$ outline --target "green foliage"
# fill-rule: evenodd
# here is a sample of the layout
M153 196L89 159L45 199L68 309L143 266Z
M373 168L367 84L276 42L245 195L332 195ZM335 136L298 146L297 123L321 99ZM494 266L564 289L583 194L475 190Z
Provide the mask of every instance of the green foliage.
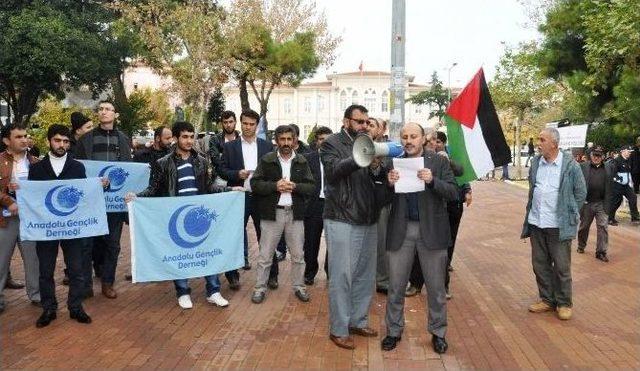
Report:
M216 89L212 95L209 102L207 116L210 123L219 123L222 112L225 110L225 99L221 89Z
M169 125L172 117L168 102L166 93L159 91L152 91L148 89L134 91L129 95L127 105L119 108L118 127L123 130L130 138L142 130L151 128L152 129L161 125Z
M618 150L621 146L630 144L633 142L634 134L636 135L629 126L619 125L596 124L598 125L591 125L587 133L587 142L592 142L597 145L602 145L607 151Z
M64 96L64 88L86 85L96 94L107 86L111 78L118 75L120 64L117 53L113 53L114 41L109 39L104 25L110 21L110 14L99 1L94 2L52 1L37 0L35 1L15 1L3 2L0 12L0 89L0 96L8 102L15 114L17 121L28 122L31 116L35 112L39 98L49 94L59 98Z
M78 107L70 107L64 108L59 100L54 97L47 97L39 103L37 113L32 117L31 122L33 127L30 131L36 145L40 150L42 154L47 153L49 147L47 142L46 135L48 128L54 124L62 124L70 127L70 117L72 112L76 111L80 111L86 116L93 119L94 124L97 122L95 115L91 110L81 109Z
M415 95L406 100L417 105L430 105L436 108L435 110L431 110L428 119L435 117L437 117L440 121L445 114L447 106L448 106L450 98L449 91L443 87L442 81L439 80L437 73L434 71L431 77L430 88Z
M548 10L545 21L539 28L544 37L537 61L543 73L563 85L567 89L564 104L566 117L573 121L599 121L614 125L625 125L630 127L632 131L640 131L637 109L632 105L640 99L640 93L637 88L637 80L633 77L640 75L640 15L638 0L566 0L557 2Z

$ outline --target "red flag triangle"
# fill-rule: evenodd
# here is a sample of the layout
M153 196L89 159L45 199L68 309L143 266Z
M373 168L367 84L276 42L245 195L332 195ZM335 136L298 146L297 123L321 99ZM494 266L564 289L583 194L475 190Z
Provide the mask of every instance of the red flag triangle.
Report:
M484 76L483 69L481 68L461 92L450 104L447 110L448 115L468 128L473 129L476 119L480 97L481 80Z

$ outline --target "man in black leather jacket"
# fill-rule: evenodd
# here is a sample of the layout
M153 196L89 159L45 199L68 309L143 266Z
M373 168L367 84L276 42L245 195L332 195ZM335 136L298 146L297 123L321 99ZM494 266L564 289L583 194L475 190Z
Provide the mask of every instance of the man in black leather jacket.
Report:
M351 334L366 336L377 336L377 332L368 326L368 313L374 289L376 265L377 223L381 201L376 195L376 189L384 191L385 169L375 160L373 167L360 168L355 162L352 155L353 143L357 135L365 133L367 129L368 111L364 106L352 105L345 110L342 130L326 139L319 150L324 170L325 192L324 224L329 256L329 291L330 339L339 347L350 349L355 347Z

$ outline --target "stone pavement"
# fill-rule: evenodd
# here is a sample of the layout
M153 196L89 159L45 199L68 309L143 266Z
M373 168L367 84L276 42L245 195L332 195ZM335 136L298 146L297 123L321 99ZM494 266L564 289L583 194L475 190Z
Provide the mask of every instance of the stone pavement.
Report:
M281 263L280 289L270 292L262 306L249 302L256 269L242 273L240 292L230 292L224 277L222 294L232 302L228 308L220 309L205 303L203 281L192 281L194 309L184 312L177 305L172 283L132 284L124 281L123 276L128 270L128 243L124 243L117 285L119 297L112 301L99 295L85 302L86 311L93 317L93 324L83 325L69 319L65 306L66 286L58 286L59 316L48 328L36 329L35 322L41 311L29 303L23 290L4 290L8 300L7 310L0 317L0 368L179 368L267 368L482 369L553 368L640 369L640 229L627 224L610 228L609 264L594 259L595 238L590 238L585 255L573 253L574 318L563 323L551 313L533 314L527 312L527 306L538 297L530 262L530 244L519 239L524 209L525 190L500 182L475 182L474 187L474 204L465 210L453 264L452 287L453 298L449 303L449 351L442 356L433 353L425 328L425 293L406 300L407 327L398 348L391 352L381 352L380 342L384 333L385 296L377 293L370 313L371 325L382 333L378 338L356 338L356 349L352 351L336 348L328 338L328 304L325 275L321 272L310 292L313 300L306 305L298 301L289 288L288 261ZM16 251L11 268L17 278L23 278L20 258ZM254 260L257 252L254 238L251 253Z

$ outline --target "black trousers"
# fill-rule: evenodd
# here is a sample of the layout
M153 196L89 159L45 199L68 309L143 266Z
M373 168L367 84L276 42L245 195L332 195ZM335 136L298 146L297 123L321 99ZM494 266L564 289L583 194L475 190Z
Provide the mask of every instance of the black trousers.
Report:
M616 212L622 203L622 198L624 197L628 200L630 211L631 217L634 221L640 218L637 205L637 197L630 185L622 185L618 183L614 182L612 188L611 209L609 213L609 220L614 220Z
M308 280L313 280L316 276L319 269L318 258L320 247L321 237L323 229L323 225L322 212L311 216L305 217L304 222L304 248L303 246L304 253L305 267L304 278Z
M638 174L632 174L633 187L634 193L639 194L640 192L640 173L636 173Z
M85 287L84 276L82 272L83 256L83 243L82 239L70 239L72 240L48 241L38 241L36 244L36 250L39 261L39 283L42 307L46 310L58 310L58 305L55 293L55 287L54 276L59 244L62 248L64 260L68 270L69 282L69 290L67 304L69 311L80 310Z
M96 272L101 271L101 281L106 284L113 284L115 280L116 269L121 247L120 242L123 226L127 213L107 213L107 219L109 230L108 235L98 236L93 238L92 258L94 259L94 270L96 267L96 262L98 262L98 268ZM100 259L102 262L100 265Z
M448 254L448 265L451 265L461 218L464 210L464 204L460 202L449 202L447 206L451 236L451 243L447 250ZM419 260L416 255L412 268L409 281L411 285L417 288L421 288L424 283L424 276L420 266ZM450 271L447 269L445 277L445 286L448 291L450 279Z

